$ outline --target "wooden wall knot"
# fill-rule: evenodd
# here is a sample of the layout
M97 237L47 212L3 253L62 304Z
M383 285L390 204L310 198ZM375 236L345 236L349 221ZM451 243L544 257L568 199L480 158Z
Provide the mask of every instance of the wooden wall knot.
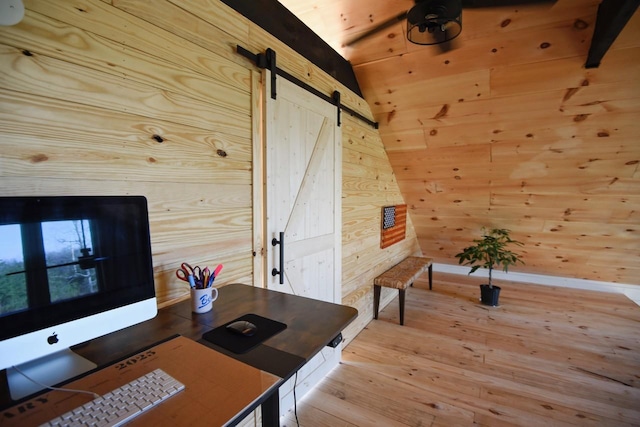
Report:
M566 102L580 90L580 87L574 87L572 88L568 88L563 98L563 102Z
M44 154L40 153L41 154L36 154L30 157L30 161L33 163L38 163L43 162L49 160L48 156Z
M581 19L576 19L574 22L573 27L578 30L583 30L589 27L589 24L585 21Z
M433 118L433 119L437 119L436 120L446 116L448 113L450 106L449 104L444 104L440 110Z
M396 114L396 110L391 110L387 115L387 123L390 123L393 119Z

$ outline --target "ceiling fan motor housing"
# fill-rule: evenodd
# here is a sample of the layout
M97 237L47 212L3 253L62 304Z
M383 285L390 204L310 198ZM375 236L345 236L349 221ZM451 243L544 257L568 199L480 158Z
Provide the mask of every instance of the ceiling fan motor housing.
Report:
M461 17L462 9L462 5L460 0L428 0L424 1L416 1L416 5L407 13L407 39L413 43L423 45L430 45L442 43L452 40L459 35L462 29Z

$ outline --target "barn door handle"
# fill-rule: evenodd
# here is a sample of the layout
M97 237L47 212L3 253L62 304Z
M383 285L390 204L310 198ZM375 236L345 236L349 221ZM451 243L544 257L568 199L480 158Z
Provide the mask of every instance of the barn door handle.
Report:
M280 245L279 252L279 269L273 268L271 273L274 277L279 274L279 284L284 284L284 232L279 232L279 241L274 237L272 240L272 246Z

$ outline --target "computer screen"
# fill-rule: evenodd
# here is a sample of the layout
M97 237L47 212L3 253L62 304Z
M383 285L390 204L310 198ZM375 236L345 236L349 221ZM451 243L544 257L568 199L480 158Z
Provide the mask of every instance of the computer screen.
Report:
M0 369L7 369L12 397L16 399L39 389L22 374L27 371L36 376L45 375L50 371L58 371L63 378L44 378L45 383L58 382L78 374L77 370L90 370L91 365L73 359L77 356L69 352L69 347L154 317L157 312L148 218L147 202L143 196L64 196L60 197L0 197Z

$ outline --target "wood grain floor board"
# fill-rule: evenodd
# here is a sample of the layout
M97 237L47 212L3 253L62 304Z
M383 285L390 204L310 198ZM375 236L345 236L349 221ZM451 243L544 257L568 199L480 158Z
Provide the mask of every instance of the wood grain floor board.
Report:
M422 278L407 292L405 326L398 325L398 301L396 297L344 350L341 364L299 403L297 413L300 426L640 426L640 308L625 296L557 287L508 282L497 282L502 288L499 307L483 307L478 301L480 278L437 273L432 292ZM282 421L286 427L297 424L292 413Z

